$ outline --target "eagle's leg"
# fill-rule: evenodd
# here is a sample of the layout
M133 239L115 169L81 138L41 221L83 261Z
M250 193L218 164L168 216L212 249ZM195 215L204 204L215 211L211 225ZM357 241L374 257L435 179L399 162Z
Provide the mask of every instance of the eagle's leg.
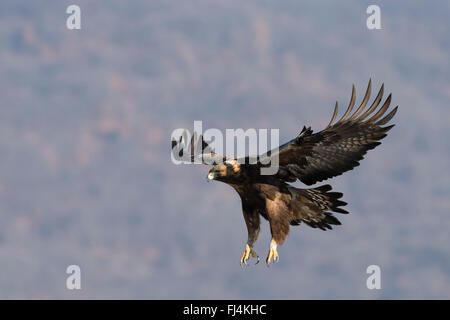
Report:
M259 262L259 257L257 253L253 250L252 246L247 243L245 249L241 258L241 265L244 264L246 264L250 257L251 254L252 258L256 258L257 260L255 264L258 264Z
M273 238L270 243L270 246L268 255L266 261L267 265L269 266L272 261L272 259L275 263L279 261L279 256L277 250L277 243Z
M274 199L266 198L266 209L270 226L272 238L270 243L269 250L266 261L268 267L272 261L278 262L279 258L277 250L277 246L283 244L287 237L289 233L289 229L291 218L291 211L290 204L291 198L287 195L279 192L279 189L275 189L271 190L275 192Z
M246 264L250 257L254 258L257 260L255 264L259 263L259 257L257 253L253 249L254 244L257 240L259 236L260 230L260 221L259 214L257 210L253 210L243 205L243 211L248 233L248 240L243 254L240 261L241 265Z

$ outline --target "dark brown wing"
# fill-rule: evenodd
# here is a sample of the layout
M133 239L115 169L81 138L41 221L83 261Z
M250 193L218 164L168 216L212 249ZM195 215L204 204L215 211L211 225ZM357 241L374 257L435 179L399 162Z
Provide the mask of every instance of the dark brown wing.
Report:
M394 125L382 127L391 120L397 111L397 106L385 116L391 101L391 93L387 98L382 106L377 110L383 95L384 83L372 104L368 109L365 108L369 99L371 91L371 82L370 80L367 90L360 107L351 115L355 102L355 89L353 85L351 100L345 113L340 120L333 124L338 112L338 104L336 104L333 116L329 124L323 131L313 134L311 129L304 127L302 131L296 138L281 146L277 152L272 151L269 156L279 155L279 168L278 177L286 181L292 182L298 179L308 185L339 175L359 165L359 161L362 160L367 151L373 149L381 143L380 141Z

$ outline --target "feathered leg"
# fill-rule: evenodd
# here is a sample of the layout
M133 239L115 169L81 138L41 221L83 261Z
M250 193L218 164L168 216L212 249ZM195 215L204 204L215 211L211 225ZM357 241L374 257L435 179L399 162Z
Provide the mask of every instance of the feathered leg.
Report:
M272 200L270 199L266 199L266 207L268 215L272 237L272 239L270 243L269 250L266 260L266 264L269 266L272 261L278 262L279 258L277 250L277 246L283 244L287 237L289 233L289 225L290 219L288 207L285 203L291 198L283 195L279 195Z
M256 264L259 262L259 257L257 253L253 249L254 244L257 240L259 236L260 228L260 222L259 213L255 210L250 210L243 205L243 212L248 232L248 240L243 253L240 261L241 265L246 264L250 257L250 254L253 258L257 259Z

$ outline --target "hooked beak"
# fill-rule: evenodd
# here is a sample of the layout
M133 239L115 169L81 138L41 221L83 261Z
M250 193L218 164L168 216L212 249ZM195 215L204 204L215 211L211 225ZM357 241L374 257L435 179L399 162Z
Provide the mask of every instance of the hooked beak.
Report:
M208 176L207 177L207 181L209 182L210 180L214 180L214 179L216 176L214 172L209 172Z

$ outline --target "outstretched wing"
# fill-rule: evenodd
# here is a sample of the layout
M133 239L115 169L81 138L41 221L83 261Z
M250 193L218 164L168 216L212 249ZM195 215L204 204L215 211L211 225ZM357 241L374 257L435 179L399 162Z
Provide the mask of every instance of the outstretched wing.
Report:
M351 112L355 104L355 88L353 84L351 100L348 107L341 119L334 123L338 112L338 104L336 103L333 116L329 124L323 131L313 134L311 129L304 127L301 133L296 138L281 146L276 153L270 153L270 158L277 154L279 158L279 170L277 176L284 180L292 182L298 179L308 185L339 175L359 165L359 161L362 160L367 151L373 149L381 143L380 141L394 125L385 126L394 116L398 107L396 107L385 116L391 101L391 93L387 98L382 106L378 108L383 95L384 83L372 104L368 109L365 108L370 97L371 91L371 81L369 81L368 87L362 102L358 109L352 115Z
M189 144L185 143L188 139L188 133L186 130L183 135L181 135L178 141L172 139L172 154L175 160L195 163L212 164L221 163L227 160L225 156L221 155L215 153L204 139L202 135L198 136L195 131L191 138Z

